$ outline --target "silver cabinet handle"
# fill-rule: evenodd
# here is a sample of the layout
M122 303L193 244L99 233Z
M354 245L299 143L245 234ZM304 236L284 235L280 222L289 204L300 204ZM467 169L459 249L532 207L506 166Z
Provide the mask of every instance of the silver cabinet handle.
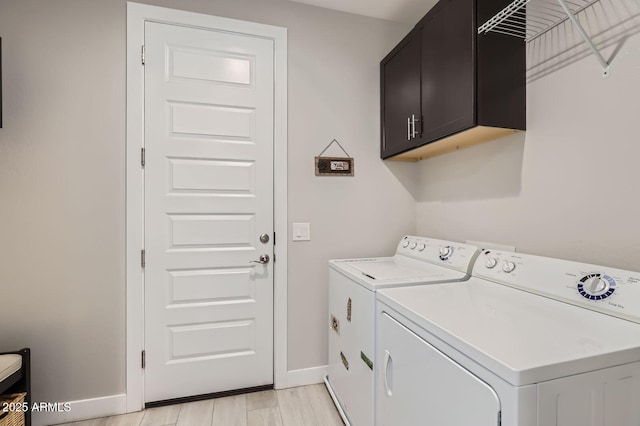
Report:
M250 262L251 263L265 264L269 263L270 259L269 255L265 254L264 254L259 257L259 260L255 260Z
M412 113L411 122L411 137L414 138L417 136L416 127L416 121L420 122L420 119L416 119L415 115L413 114Z
M411 138L411 118L409 117L407 117L407 140L410 140Z

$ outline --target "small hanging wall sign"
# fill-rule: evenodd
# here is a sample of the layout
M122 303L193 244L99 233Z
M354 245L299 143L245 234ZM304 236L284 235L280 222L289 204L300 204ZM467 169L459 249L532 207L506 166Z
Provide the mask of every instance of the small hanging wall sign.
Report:
M315 176L354 176L354 160L336 139L333 139L318 156L315 157ZM345 154L347 157L323 157L322 154L335 142Z

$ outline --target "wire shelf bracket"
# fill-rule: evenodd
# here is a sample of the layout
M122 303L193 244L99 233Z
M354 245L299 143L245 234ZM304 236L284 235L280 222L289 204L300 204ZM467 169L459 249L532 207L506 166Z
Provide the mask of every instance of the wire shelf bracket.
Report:
M610 65L604 58L590 37L584 29L576 15L599 0L582 1L578 0L556 0L557 3L551 0L515 0L478 28L478 34L485 34L489 32L493 32L521 38L527 43L537 38L569 19L573 25L601 65L603 72L603 78L609 76Z

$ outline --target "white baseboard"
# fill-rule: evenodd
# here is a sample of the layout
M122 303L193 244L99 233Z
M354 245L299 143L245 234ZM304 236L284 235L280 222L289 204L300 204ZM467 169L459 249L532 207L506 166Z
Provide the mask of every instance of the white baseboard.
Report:
M285 387L294 387L314 384L323 383L324 379L328 372L328 365L320 366L302 369L288 371L287 384Z
M47 411L46 407L43 411L36 412L32 412L32 426L47 426L76 421L108 416L123 414L126 412L126 394L119 394L110 396L81 400L68 402L67 411L62 403L58 403L59 411ZM33 405L36 401L31 401Z

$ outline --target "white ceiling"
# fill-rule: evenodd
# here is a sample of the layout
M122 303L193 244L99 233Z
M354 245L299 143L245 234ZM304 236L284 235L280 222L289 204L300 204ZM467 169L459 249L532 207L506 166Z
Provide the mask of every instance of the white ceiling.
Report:
M411 25L415 25L438 0L290 0L292 1L335 10L382 19L398 22Z

